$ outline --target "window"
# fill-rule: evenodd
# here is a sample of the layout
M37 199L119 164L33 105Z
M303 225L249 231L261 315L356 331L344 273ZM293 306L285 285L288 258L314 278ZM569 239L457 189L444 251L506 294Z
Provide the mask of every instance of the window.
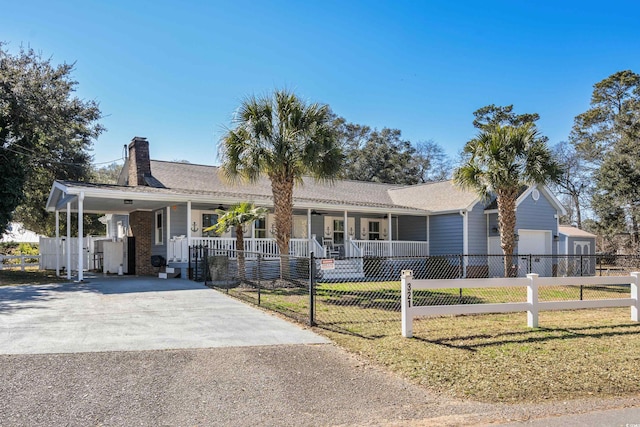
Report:
M333 240L334 244L343 244L345 239L344 238L344 221L342 220L334 220L333 223Z
M162 211L158 211L157 213L156 211L155 222L155 244L158 245L162 245L163 243L163 213Z
M218 215L214 214L204 213L206 214L202 214L202 237L216 237L217 235L213 230L206 232L203 230L217 223L217 216Z
M380 222L376 221L369 221L368 225L369 229L369 234L368 236L369 240L380 240Z
M262 218L255 221L255 225L254 229L255 233L255 238L266 238L267 236L266 223L266 218Z

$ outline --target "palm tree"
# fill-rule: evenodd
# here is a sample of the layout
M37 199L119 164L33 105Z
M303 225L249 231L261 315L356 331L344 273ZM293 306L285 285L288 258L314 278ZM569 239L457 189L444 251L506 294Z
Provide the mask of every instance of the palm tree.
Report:
M234 228L236 233L236 243L237 257L239 276L241 280L245 280L245 265L244 242L244 226L264 217L267 212L267 208L257 207L252 203L246 202L242 202L231 206L228 211L218 209L215 211L218 215L217 223L204 229L203 232L213 231L217 233L223 233L227 231L231 228Z
M276 90L272 95L259 98L252 96L243 101L234 119L235 128L231 129L222 137L220 145L220 157L222 161L222 170L229 179L242 178L254 183L264 174L271 180L275 217L275 237L281 255L281 275L287 276L289 263L284 255L288 255L292 226L293 194L294 183L301 184L304 175L309 175L319 180L331 180L339 172L343 157L332 126L330 111L328 105L308 104L301 100L294 94L286 90Z
M519 126L504 126L496 125L481 130L477 137L468 142L465 146L463 152L466 157L464 163L454 171L454 181L458 186L475 191L480 197L486 200L494 194L497 198L501 246L504 256L504 265L505 277L509 276L510 266L515 244L516 202L522 188L537 184L543 184L557 180L561 173L561 166L552 157L551 152L533 124L529 123Z

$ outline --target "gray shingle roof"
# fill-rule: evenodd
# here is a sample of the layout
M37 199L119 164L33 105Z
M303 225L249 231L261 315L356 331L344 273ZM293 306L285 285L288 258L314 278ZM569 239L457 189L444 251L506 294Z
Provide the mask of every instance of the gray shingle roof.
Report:
M151 171L154 178L166 188L176 191L198 192L215 194L242 195L249 199L254 198L272 198L271 182L266 178L261 178L256 183L236 182L230 182L223 176L220 167L151 160ZM396 185L344 180L336 180L332 182L316 182L313 178L305 177L302 185L295 185L294 190L294 200L314 201L324 203L380 207L398 207L389 194L389 190L401 187Z
M453 184L453 181L443 181L389 189L389 194L394 204L428 210L432 212L440 212L458 210L467 208L475 202L478 198L475 193L461 189Z

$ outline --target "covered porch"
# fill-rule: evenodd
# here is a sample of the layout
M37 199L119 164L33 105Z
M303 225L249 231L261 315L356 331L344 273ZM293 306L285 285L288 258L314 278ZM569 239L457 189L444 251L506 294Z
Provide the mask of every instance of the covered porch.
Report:
M217 221L217 211L244 200L232 195L195 194L191 192L157 188L63 182L55 181L46 208L55 213L57 219L64 211L69 222L72 212L79 217L78 235L83 236L82 217L85 213L111 213L119 221L112 226L119 231L117 236L111 236L115 247L121 243L122 249L117 255L130 274L155 275L161 269L150 262L152 257L161 257L168 263L185 263L189 261L189 247L204 246L233 254L237 250L235 231L231 230L221 236L202 231ZM294 206L289 254L306 258L312 253L319 258L349 258L405 256L429 256L428 216L426 212L402 207L350 206L346 203L336 203L303 201ZM250 258L254 252L266 257L280 256L275 237L275 216L270 212L265 218L246 226L244 230L245 251ZM255 197L253 204L273 209L272 199ZM83 280L82 272L87 266L80 261L78 265L78 280ZM77 252L81 253L88 249L79 243Z

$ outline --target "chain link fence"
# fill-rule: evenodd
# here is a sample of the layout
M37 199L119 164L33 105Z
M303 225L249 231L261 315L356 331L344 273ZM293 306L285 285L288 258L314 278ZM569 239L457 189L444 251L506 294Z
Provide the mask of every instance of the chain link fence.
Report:
M287 256L275 258L258 253L235 251L218 251L205 249L199 258L197 272L206 283L238 298L281 313L298 321L345 333L363 335L374 329L372 323L400 322L400 278L402 270L412 270L415 279L462 279L506 277L522 277L531 272L547 277L628 275L631 271L640 271L640 256L574 256L516 255L507 257L500 255L461 255L418 257L374 257L330 259ZM526 287L515 287L439 289L423 290L414 292L414 302L418 305L434 305L527 302ZM553 301L628 298L630 294L630 285L546 286L539 288L540 301Z

